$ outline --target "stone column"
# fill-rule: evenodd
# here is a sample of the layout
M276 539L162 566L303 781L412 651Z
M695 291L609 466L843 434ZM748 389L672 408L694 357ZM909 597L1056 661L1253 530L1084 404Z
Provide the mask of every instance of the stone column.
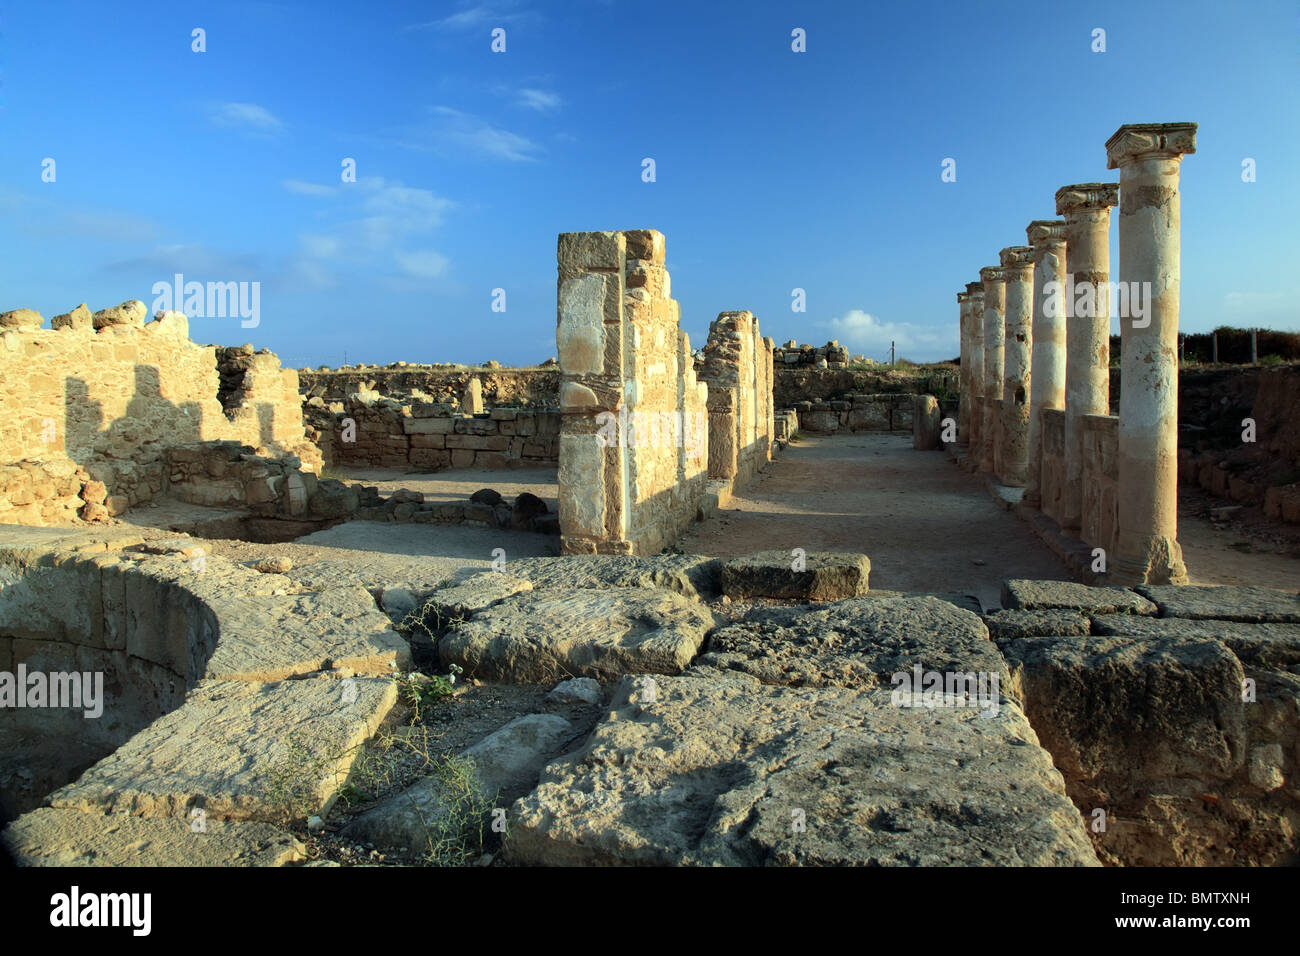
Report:
M1188 580L1177 537L1177 432L1178 376L1177 341L1180 298L1180 209L1179 174L1182 155L1195 152L1196 123L1122 125L1106 143L1108 168L1120 168L1119 281L1129 289L1128 308L1121 310L1121 393L1118 432L1118 529L1116 554L1110 564L1111 577L1122 583L1181 584Z
M969 294L965 292L958 292L957 297L959 312L960 361L959 368L959 407L957 437L957 445L969 445L969 436L971 401L970 309Z
M983 314L983 338L985 349L983 365L983 393L981 431L981 454L978 471L993 472L995 468L996 423L1000 404L1003 371L1005 287L1003 270L999 267L983 267L980 272L985 291Z
M1066 377L1066 328L1064 312L1058 308L1066 274L1065 221L1032 221L1027 228L1027 237L1033 252L1034 271L1032 337L1032 369L1026 488L1022 503L1028 507L1041 508L1042 408L1063 409ZM1046 296L1050 293L1057 295L1049 302Z
M1066 258L1066 284L1061 296L1066 318L1066 377L1064 442L1065 458L1061 509L1063 530L1079 532L1082 521L1082 483L1083 415L1109 414L1109 234L1110 208L1118 203L1118 183L1090 183L1062 187L1055 193L1057 213L1065 218Z
M983 316L984 294L982 282L967 283L968 305L970 371L969 375L970 413L967 432L968 452L968 462L978 462L982 422L984 345L983 340Z
M999 252L1005 279L1004 368L998 460L1000 481L1006 486L1023 487L1026 481L1028 456L1029 394L1031 383L1033 252L1031 246L1008 247Z

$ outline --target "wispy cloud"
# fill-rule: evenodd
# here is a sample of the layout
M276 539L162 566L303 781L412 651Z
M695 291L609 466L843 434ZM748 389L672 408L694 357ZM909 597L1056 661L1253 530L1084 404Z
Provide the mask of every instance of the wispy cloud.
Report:
M534 162L542 151L542 147L528 138L497 126L477 116L447 106L435 106L430 111L430 121L426 124L408 131L406 146L445 152L449 148L454 148L471 155L514 162Z
M249 131L265 134L277 133L283 130L285 124L265 108L257 104L229 102L217 105L211 113L211 121L219 126L243 129Z
M288 191L296 194L317 197L325 197L334 195L337 191L335 187L294 179L287 179L282 181L282 186Z
M160 235L161 229L156 223L128 213L106 208L87 206L14 191L2 191L0 195L0 216L18 232L29 236L101 240L115 243L152 241Z
M559 95L553 92L536 89L525 88L518 91L518 105L544 113L556 110L563 104Z
M842 316L831 319L828 324L835 333L835 337L852 352L878 359L888 355L892 342L898 354L920 360L949 357L948 353L956 354L957 342L952 334L932 327L903 322L886 322L867 312L855 309Z
M442 18L409 25L403 29L407 31L422 30L433 30L449 32L471 30L489 25L496 26L506 23L515 23L539 19L539 15L532 11L479 4L468 7Z

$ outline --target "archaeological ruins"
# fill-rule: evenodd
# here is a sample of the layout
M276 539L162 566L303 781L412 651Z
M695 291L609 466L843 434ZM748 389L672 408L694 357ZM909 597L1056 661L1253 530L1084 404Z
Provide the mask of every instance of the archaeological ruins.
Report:
M1196 123L1122 125L1103 147L1117 181L1067 184L1025 208L1026 235L994 236L958 294L957 360L925 367L875 363L839 344L774 343L777 319L729 302L693 347L670 283L665 235L652 229L559 234L554 358L532 367L397 364L292 370L265 349L197 345L181 312L148 313L141 300L45 318L26 308L0 314L0 843L19 865L731 865L1232 866L1296 864L1300 854L1300 596L1293 587L1209 583L1202 555L1180 539L1179 487L1285 529L1300 524L1300 365L1196 366L1179 359L1180 162L1196 152ZM1026 576L987 557L1000 536L1042 547L1042 576ZM982 541L960 523L922 524L924 515L982 514ZM875 519L896 524L902 547L860 531L832 542ZM856 488L817 470L848 460ZM961 561L928 566L943 546ZM776 486L803 483L777 505Z

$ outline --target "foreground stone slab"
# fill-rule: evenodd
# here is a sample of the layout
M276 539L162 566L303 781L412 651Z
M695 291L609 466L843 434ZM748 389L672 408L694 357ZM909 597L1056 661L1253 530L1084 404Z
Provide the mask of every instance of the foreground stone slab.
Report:
M733 599L747 599L759 597L802 600L835 601L860 596L867 592L870 567L869 558L864 554L848 552L807 552L802 558L800 570L795 570L796 560L790 551L775 550L756 553L728 561L722 568L722 591Z
M1237 658L1215 641L1143 640L1116 637L1066 638L1041 637L1002 643L1027 714L1067 780L1083 781L1124 768L1140 767L1152 774L1208 777L1230 775L1241 765L1246 733L1241 698L1243 672Z
M662 555L643 557L617 555L601 556L583 556L575 555L562 558L533 558L510 562L507 566L508 573L530 580L535 588L591 588L620 587L663 588L697 600L720 593L721 560L700 555Z
M144 818L122 814L85 813L78 810L43 808L25 814L0 834L0 840L21 866L96 867L144 866L155 867L186 866L283 866L306 859L305 848L293 835L261 822L205 821L203 832L193 832L189 819Z
M406 641L392 629L388 616L379 611L371 595L362 587L331 589L323 592L281 596L215 595L207 599L221 621L221 634L205 670L208 678L272 681L332 668L347 668L358 674L387 674L396 669L409 669L410 651Z
M454 583L450 582L432 592L421 611L426 625L431 631L448 626L454 621L468 618L488 607L516 594L532 590L533 586L528 580L509 574L487 571L466 576Z
M1091 633L1091 623L1088 616L1073 610L1037 610L1031 611L999 610L988 613L984 618L991 636L994 641L1039 636L1085 636Z
M915 665L926 671L996 674L1001 682L1009 677L1005 662L989 639L987 628L977 615L934 597L884 599L868 597L848 600L817 608L776 608L755 610L743 621L718 628L710 637L709 651L701 656L697 666L747 674L766 683L798 686L891 687L891 675L912 672Z
M1224 643L1243 663L1271 667L1289 667L1300 663L1300 624L1250 623L1235 621L1171 618L1151 618L1126 615L1099 615L1092 618L1092 629L1095 634L1145 639L1172 638L1197 641L1212 640Z
M443 668L455 664L463 668L468 676L522 683L552 683L566 676L613 677L629 673L678 674L698 653L707 631L716 623L711 613L702 605L667 590L635 588L560 588L517 594L481 611L472 619L452 628L437 644Z
M549 764L536 791L514 804L505 852L512 861L525 864L760 865L1097 865L1079 814L1065 797L1060 777L1019 709L1007 706L991 719L965 708L909 710L892 706L889 692L838 688L771 687L742 675L705 674L658 678L655 701L642 704L645 678L625 678L617 689L611 713L579 752Z
M1271 588L1254 586L1246 587L1218 586L1167 585L1163 586L1138 586L1135 590L1157 604L1161 617L1200 619L1215 619L1255 623L1300 623L1300 595Z
M1011 579L1003 582L1002 601L1004 608L1016 610L1037 610L1060 609L1074 610L1087 614L1122 613L1153 615L1157 613L1156 605L1136 592L1127 588L1107 587L1094 587L1070 582Z
M50 805L56 808L184 819L191 807L202 807L209 819L242 819L278 822L327 809L360 750L397 701L397 686L392 680L365 677L348 680L321 678L262 684L239 681L206 681L188 695L184 706L163 716L73 782L50 795Z

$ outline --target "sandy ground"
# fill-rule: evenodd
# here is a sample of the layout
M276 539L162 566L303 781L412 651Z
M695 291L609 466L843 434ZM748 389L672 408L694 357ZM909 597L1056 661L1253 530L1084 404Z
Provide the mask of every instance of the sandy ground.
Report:
M557 506L557 470L553 468L525 468L496 471L480 469L452 469L436 472L411 472L393 469L360 469L334 466L325 473L348 484L357 483L376 487L386 496L399 489L423 492L426 501L446 502L467 500L475 491L484 488L494 489L511 502L520 492L530 492L543 500L553 512Z
M984 606L999 606L1001 581L1013 577L1071 580L1068 569L1025 523L996 504L976 479L957 468L943 452L913 451L909 434L861 433L842 436L808 436L786 450L715 518L696 526L677 542L680 550L727 557L765 549L845 550L866 553L871 560L870 588L911 592L957 592L976 595Z

